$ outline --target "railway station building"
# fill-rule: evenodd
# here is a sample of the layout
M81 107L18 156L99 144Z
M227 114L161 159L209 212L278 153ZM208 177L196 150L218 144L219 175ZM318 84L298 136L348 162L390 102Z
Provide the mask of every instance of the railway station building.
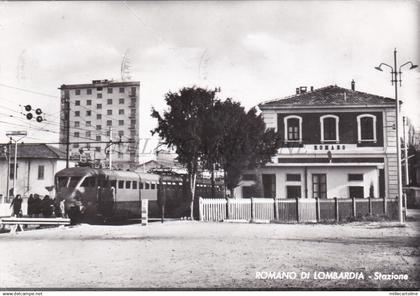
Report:
M395 114L395 99L388 98L355 90L355 84L353 80L349 89L332 85L317 89L304 87L296 88L296 93L288 97L269 101L259 104L267 128L273 129L279 132L283 141L282 146L270 162L258 170L248 171L243 174L240 186L236 188L234 193L236 197L299 198L351 198L382 197L393 198L397 197L397 168Z

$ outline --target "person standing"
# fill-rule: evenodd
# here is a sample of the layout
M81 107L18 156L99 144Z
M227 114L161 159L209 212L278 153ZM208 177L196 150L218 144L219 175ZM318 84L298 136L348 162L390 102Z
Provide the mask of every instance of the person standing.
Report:
M32 209L34 217L38 218L40 213L41 213L42 207L41 202L42 204L42 202L38 194L34 194L34 198L32 206Z
M44 217L47 218L51 217L53 213L54 209L54 204L53 200L50 199L49 195L45 195L44 199L42 201L42 212Z
M16 217L22 217L22 198L20 194L18 194L12 201L10 208L13 206L13 211L12 215Z
M34 203L35 199L33 194L30 194L28 199L27 202L27 213L29 217L33 217L34 213Z

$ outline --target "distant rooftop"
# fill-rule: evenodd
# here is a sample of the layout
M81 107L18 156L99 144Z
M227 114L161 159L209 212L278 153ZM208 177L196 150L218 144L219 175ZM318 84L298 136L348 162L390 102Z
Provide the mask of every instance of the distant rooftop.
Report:
M296 94L285 98L268 101L259 104L259 109L284 108L298 106L302 107L305 106L361 106L382 105L388 105L392 107L395 103L395 99L390 98L344 88L335 85L331 85L322 88L314 89L312 87L310 91L306 91L306 86L303 90L298 88L296 89L297 93Z
M64 89L73 89L84 88L105 87L110 87L115 86L113 87L124 86L139 86L141 82L137 81L117 81L104 79L102 80L92 80L92 83L82 84L64 84L59 87L59 89L63 90Z
M20 159L66 159L66 153L52 146L44 144L25 144L21 143L17 145L17 157ZM8 144L0 144L0 160L5 158L5 152L4 148ZM14 158L14 144L12 143L10 151L10 156Z

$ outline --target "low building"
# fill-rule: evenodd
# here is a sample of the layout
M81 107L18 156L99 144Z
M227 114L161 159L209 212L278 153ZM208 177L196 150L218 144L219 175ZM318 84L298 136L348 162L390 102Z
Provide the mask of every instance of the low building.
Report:
M394 198L398 195L397 182L397 168L395 114L395 99L388 98L355 90L355 85L353 81L350 89L334 86L329 86L317 89L302 87L297 88L295 95L262 103L258 106L262 112L266 126L279 132L283 140L282 146L270 162L258 170L246 172L240 185L235 191L236 197L301 198L365 198L369 196Z
M17 145L17 167L16 174L15 194L28 195L32 193L37 193L41 195L51 194L51 190L53 189L55 173L66 167L66 153L52 146L44 144L25 144L21 143ZM15 148L14 144L0 144L0 193L4 196L10 196L13 188L14 172L14 154ZM73 161L69 165L74 166Z

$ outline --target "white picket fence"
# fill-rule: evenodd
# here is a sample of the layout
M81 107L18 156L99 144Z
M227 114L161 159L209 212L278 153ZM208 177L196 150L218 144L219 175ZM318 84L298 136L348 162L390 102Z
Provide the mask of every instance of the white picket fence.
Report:
M386 214L393 219L396 219L398 203L395 199L336 199L277 199L261 198L239 199L207 199L199 198L199 215L200 221L216 221L233 220L256 221L262 220L267 221L296 222L316 222L332 220L339 221L344 221L352 217L368 215L381 215Z

